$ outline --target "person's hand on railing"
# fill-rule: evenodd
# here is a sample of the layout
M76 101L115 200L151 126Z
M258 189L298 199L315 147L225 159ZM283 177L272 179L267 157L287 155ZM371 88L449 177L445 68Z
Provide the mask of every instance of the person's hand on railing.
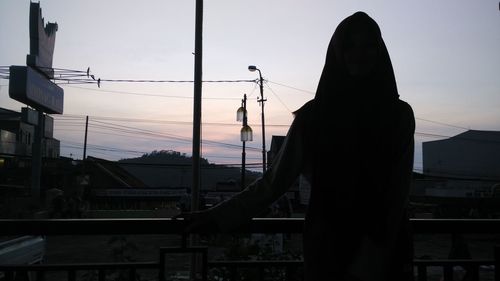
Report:
M210 209L205 210L192 212L187 212L181 213L173 217L172 216L172 220L176 220L183 219L185 223L183 232L188 233L215 233L220 232L220 229L216 222L216 221Z

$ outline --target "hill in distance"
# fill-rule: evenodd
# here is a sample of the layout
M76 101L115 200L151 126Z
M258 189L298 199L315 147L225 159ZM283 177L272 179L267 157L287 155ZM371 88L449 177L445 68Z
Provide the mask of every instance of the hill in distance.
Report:
M169 150L155 150L150 153L145 154L139 157L135 158L122 159L118 161L119 165L130 173L143 181L148 186L152 188L170 188L174 189L185 188L189 188L192 184L192 158L180 152ZM235 188L239 190L241 179L241 171L239 167L212 164L206 159L202 158L200 161L201 168L200 173L202 190L216 190L217 186L223 184L226 186L230 183L234 183ZM260 173L253 172L247 170L246 175L246 182L249 183L259 177Z

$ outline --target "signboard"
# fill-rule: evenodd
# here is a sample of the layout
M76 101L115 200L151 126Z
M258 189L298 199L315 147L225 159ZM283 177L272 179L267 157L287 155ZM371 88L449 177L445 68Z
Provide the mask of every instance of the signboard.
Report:
M64 90L30 67L22 66L10 66L9 89L9 95L11 98L23 103L31 106L37 109L50 114L63 114Z
M57 23L48 23L44 26L44 20L41 13L40 4L31 2L30 5L30 17L29 21L30 39L30 53L27 57L27 66L10 66L9 71L9 96L13 99L35 108L39 113L39 124L35 126L35 130L31 166L32 170L31 185L32 197L36 200L40 200L40 189L42 158L42 152L43 148L42 141L43 135L51 135L53 125L49 126L50 131L44 131L43 126L43 113L56 114L63 114L64 93L63 89L48 79L54 79L54 71L52 67L53 55L55 43L55 35L58 28ZM27 119L31 118L27 112ZM54 145L48 149L54 148Z
M27 57L27 65L34 67L45 74L49 78L54 78L54 72L52 68L53 56L55 44L56 31L59 29L57 23L52 23L48 22L47 25L44 25L44 20L42 16L42 12L40 7L40 3L35 3L31 2L30 5L29 30L30 38L30 53Z

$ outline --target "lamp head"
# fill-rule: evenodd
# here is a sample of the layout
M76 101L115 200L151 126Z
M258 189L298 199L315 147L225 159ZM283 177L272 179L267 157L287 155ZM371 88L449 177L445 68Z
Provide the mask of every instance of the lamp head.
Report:
M252 141L253 139L253 132L250 126L246 125L244 125L241 130L240 133L240 137L241 141Z
M249 65L248 68L249 71L253 72L257 70L257 67L253 65Z
M239 108L238 107L236 121L243 121L246 114L246 110L243 106Z

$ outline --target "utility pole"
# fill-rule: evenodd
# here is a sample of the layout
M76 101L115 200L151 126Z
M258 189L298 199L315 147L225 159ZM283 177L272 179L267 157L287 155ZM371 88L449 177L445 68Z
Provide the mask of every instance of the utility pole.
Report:
M86 157L87 143L88 127L89 116L87 114L86 119L85 131L84 142L83 159L81 160L85 161Z
M267 168L266 154L266 150L265 129L265 124L264 105L266 100L268 99L264 99L263 94L263 79L260 70L257 69L259 73L259 80L260 94L261 96L259 100L258 98L258 103L260 103L261 107L261 114L262 134L262 155L263 169L263 173L265 173Z
M202 87L202 31L203 9L203 0L196 0L195 25L195 47L194 78L194 93L193 116L193 132L192 155L192 165L193 173L192 177L191 200L191 211L197 211L199 207L200 173L200 158L201 136L201 109Z
M260 69L258 68L254 65L251 65L247 67L250 72L258 71L259 75L259 83L260 95L260 99L256 100L260 103L261 107L261 113L262 135L262 155L263 169L263 173L265 173L267 168L266 157L266 152L265 131L265 123L264 108L264 104L267 99L264 99L263 92L263 80Z
M200 177L201 124L202 80L202 43L203 9L203 0L196 0L195 15L195 42L194 65L194 87L193 116L193 131L192 154L192 177L191 200L191 211L197 211L199 207ZM190 270L191 280L196 280L197 275L196 273L199 263L194 253L191 258L192 261ZM191 246L196 246L197 242L197 237L193 233L190 238Z

